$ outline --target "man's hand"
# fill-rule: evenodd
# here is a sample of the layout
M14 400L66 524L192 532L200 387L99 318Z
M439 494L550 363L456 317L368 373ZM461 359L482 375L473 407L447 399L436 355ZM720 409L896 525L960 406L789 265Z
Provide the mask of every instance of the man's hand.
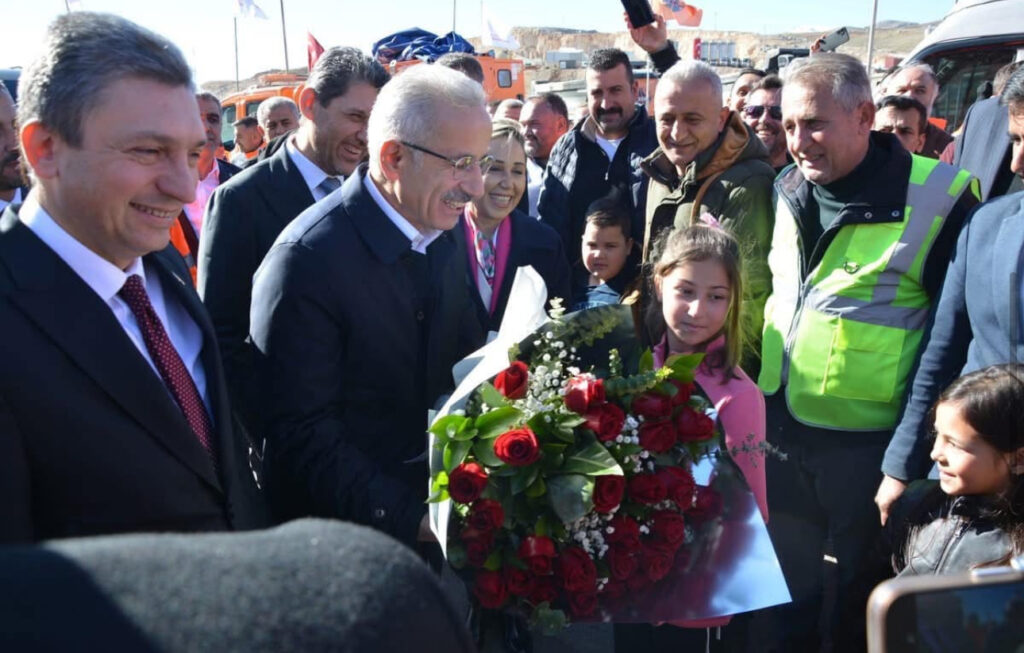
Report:
M417 540L423 542L430 542L437 541L430 527L429 514L428 512L422 519L418 529Z
M907 486L907 483L887 475L883 479L879 487L874 500L879 509L880 513L881 525L885 525L889 516L890 509L895 500L903 493Z
M626 12L623 14L626 25L629 30L632 40L647 53L652 54L665 48L668 44L667 29L665 19L659 15L654 16L655 22L638 28L634 28L631 23Z

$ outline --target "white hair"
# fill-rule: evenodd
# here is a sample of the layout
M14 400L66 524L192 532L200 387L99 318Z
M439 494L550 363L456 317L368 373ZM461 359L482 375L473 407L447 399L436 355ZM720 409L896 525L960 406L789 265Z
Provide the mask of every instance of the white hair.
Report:
M711 66L702 61L696 60L681 60L676 63L659 78L659 90L662 84L669 82L674 86L679 87L690 82L702 81L709 84L716 97L723 97L722 83L720 77ZM656 88L655 94L659 93Z
M368 122L367 137L371 170L380 172L380 149L386 141L404 141L420 144L426 141L442 115L454 109L473 108L478 107L485 112L485 96L481 86L460 72L441 66L421 64L409 68L399 74L382 88L376 100Z
M266 130L269 119L269 114L279 107L284 106L289 108L293 114L296 121L300 118L300 113L297 105L289 98L281 96L275 96L265 100L258 105L257 112L257 118L259 125Z

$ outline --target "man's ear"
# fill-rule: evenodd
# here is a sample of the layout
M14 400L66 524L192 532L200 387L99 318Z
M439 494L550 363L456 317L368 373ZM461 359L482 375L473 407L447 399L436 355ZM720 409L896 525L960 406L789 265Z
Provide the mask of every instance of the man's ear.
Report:
M727 122L731 113L731 108L727 105L723 106L720 112L718 132L721 133L725 128Z
M865 133L870 132L873 128L875 115L876 111L873 102L862 102L857 109L858 115L858 120Z
M61 148L68 146L55 133L38 121L33 121L21 127L20 137L22 152L29 166L38 178L43 179L55 178L58 172L57 155Z
M307 86L302 88L299 94L297 103L299 108L300 114L308 120L313 120L314 116L314 104L317 100L317 92L312 88Z
M380 167L385 178L389 181L396 181L402 168L408 165L410 158L410 154L402 145L399 141L393 140L389 140L384 142L380 147Z

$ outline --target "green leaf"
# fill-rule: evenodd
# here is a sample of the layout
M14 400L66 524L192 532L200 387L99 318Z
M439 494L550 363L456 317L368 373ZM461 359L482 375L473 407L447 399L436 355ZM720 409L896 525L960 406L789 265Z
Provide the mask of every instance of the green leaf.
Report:
M475 425L477 432L477 436L481 439L490 439L495 438L507 431L523 416L521 411L511 406L502 406L486 413L476 418Z
M477 429L473 428L468 428L469 421L467 423L467 428L464 428L456 433L452 439L456 441L468 441L472 440L476 437L478 433Z
M638 372L642 373L652 371L654 368L654 360L652 351L650 349L646 349L641 356L638 365Z
M501 569L502 563L502 554L500 549L493 550L484 563L484 568L491 571L497 571Z
M535 533L540 536L550 536L550 527L546 516L542 515L537 520L534 530Z
M539 465L531 465L524 468L519 468L521 472L511 478L511 493L514 495L521 493L534 483L539 473Z
M483 400L487 405L493 408L503 407L508 405L508 401L490 382L485 382L480 388L480 393Z
M557 416L557 423L561 426L570 428L574 428L585 423L587 419L582 416L575 413L564 413Z
M444 446L443 461L445 471L450 472L457 466L463 462L471 447L472 443L466 440L453 440Z
M499 467L504 465L503 461L495 455L493 448L493 440L479 440L472 445L472 452L474 456L479 462L488 467Z
M584 475L574 474L550 477L547 482L549 502L552 508L563 523L573 522L587 514L593 507L592 497L594 485L594 480Z
M428 499L427 503L439 503L444 502L449 500L450 496L447 489L442 489L439 493L431 495Z
M615 459L601 443L594 441L579 451L568 457L560 471L569 474L584 474L592 476L611 475L623 475L623 471Z
M696 369L704 358L704 353L694 353L696 354L678 355L670 356L666 361L665 366L669 368L672 372L672 378L679 380L685 383L692 382L694 379Z
M546 492L546 486L543 478L539 477L527 488L525 493L528 498L535 498L543 496Z
M566 628L568 624L567 618L562 610L550 609L549 604L546 602L540 604L535 608L531 625L545 635L551 636L557 634Z
M452 414L444 417L438 420L430 427L429 431L440 441L444 443L453 438L459 431L464 429L466 424L469 420L464 416Z
M447 472L442 470L438 472L432 480L431 491L433 493L439 492L442 488L447 487L449 480Z

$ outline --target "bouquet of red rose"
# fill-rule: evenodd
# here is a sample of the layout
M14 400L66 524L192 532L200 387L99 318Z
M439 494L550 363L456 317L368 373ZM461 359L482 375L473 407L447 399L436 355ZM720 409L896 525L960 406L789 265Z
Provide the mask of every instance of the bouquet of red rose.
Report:
M552 320L513 349L511 365L474 390L461 407L437 419L431 427L433 447L430 501L449 503L447 530L441 539L451 565L465 575L475 597L484 608L517 610L549 627L564 622L566 613L576 620L614 616L615 607L658 585L673 570L690 564L692 549L703 545L695 529L722 512L722 498L715 489L697 484L691 471L695 463L717 451L713 408L693 392L693 373L702 356L675 357L655 371L650 353L637 354L629 307L608 306Z

